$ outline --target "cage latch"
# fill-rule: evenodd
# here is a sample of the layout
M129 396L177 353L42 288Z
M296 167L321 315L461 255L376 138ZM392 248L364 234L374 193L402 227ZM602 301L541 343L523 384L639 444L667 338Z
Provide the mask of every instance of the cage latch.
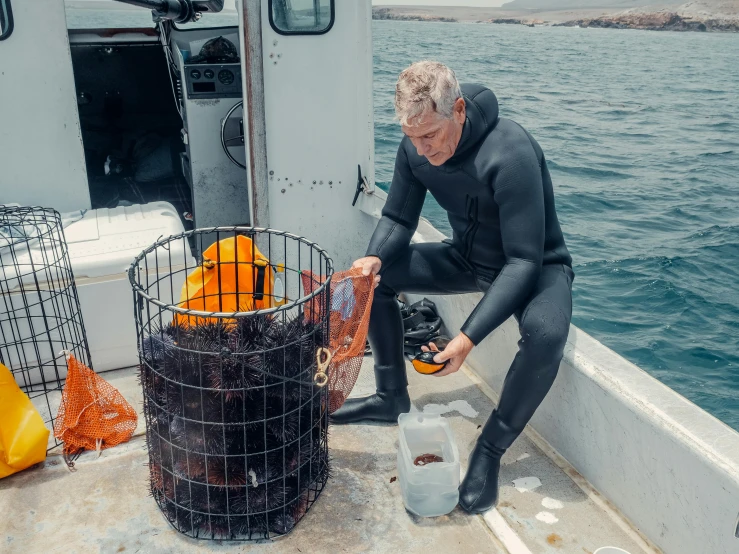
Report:
M327 370L331 360L332 356L329 350L325 348L319 348L316 355L317 361L317 371L314 377L315 384L319 387L325 387L328 382Z

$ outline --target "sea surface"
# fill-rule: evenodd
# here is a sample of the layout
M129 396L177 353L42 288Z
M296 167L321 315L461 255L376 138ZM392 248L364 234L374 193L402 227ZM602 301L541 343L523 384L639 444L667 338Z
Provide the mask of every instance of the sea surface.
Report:
M739 34L687 33L446 23L374 21L376 144L376 179L388 187L401 134L393 116L394 85L399 72L416 59L435 59L452 66L461 82L479 82L493 89L499 99L501 116L515 120L531 132L545 151L554 184L558 216L575 264L573 324L739 431L739 88ZM423 213L441 232L450 230L444 212L429 197Z
M498 96L502 117L514 119L530 131L544 149L554 183L558 214L575 267L573 323L727 424L739 430L739 62L739 34L686 33L446 23L374 21L376 178L381 187L388 188L401 132L393 117L393 92L398 73L413 61L432 58L451 65L462 82L479 82L492 88ZM148 14L136 12L101 13L90 10L69 10L70 27L151 24ZM442 233L450 230L444 213L429 196L423 213ZM217 24L236 24L222 15Z

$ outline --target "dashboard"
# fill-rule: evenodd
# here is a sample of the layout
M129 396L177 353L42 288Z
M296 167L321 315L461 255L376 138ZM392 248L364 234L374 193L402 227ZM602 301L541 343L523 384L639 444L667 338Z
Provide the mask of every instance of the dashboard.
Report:
M241 64L185 64L183 69L186 86L187 97L192 99L203 98L242 98Z

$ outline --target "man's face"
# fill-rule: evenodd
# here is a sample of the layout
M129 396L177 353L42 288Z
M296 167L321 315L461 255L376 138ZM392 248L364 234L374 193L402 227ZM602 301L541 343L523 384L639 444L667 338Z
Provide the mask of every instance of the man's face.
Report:
M466 116L464 99L459 98L455 104L453 113L451 118L444 118L435 113L426 112L420 116L410 121L408 125L402 125L402 131L410 140L420 155L426 157L433 166L441 166L454 155L461 136Z

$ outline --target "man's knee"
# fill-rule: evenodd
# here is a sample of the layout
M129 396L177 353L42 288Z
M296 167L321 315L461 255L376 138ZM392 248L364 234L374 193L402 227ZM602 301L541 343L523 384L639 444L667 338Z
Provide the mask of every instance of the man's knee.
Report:
M380 278L380 283L376 289L375 295L390 295L394 296L402 292L401 279L407 276L407 270L403 270L403 264L400 262L403 257L409 257L408 252L388 264L384 264L379 272Z
M396 288L391 284L387 283L385 278L381 276L380 282L376 288L374 295L376 299L395 298L400 291L396 291Z
M559 306L550 302L545 301L531 304L523 314L520 325L521 338L522 342L521 349L534 361L542 363L557 362L561 360L569 332L570 320Z

